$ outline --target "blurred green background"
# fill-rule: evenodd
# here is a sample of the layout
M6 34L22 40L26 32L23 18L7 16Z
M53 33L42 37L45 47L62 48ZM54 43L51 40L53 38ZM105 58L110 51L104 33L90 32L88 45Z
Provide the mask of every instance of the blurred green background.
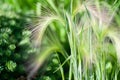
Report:
M41 16L42 12L41 14L42 9L41 6L42 5L49 7L52 3L45 3L44 0L0 0L0 80L26 80L27 74L25 67L25 65L29 58L30 57L36 53L36 50L32 47L30 38L31 34L31 33L28 28L32 22L32 20L37 19L35 18ZM47 62L50 64L44 66L43 71L41 70L38 71L38 73L34 79L37 80L61 80L61 75L59 70L57 73L53 73L58 67L59 66L59 62L56 54L53 55L51 55L50 60L49 58ZM46 0L49 2L54 2L58 9L62 9L64 4L64 8L69 10L70 0ZM68 52L69 54L69 46L67 42L65 42L64 45ZM111 4L116 1L112 0L104 0L108 3ZM115 19L120 25L118 16L119 15L119 11L118 10L118 15L114 16L117 18ZM68 76L67 74L68 72L66 68L66 74L64 75ZM58 33L60 33L59 29L58 28ZM52 7L54 8L54 4ZM55 8L54 11L55 9L57 13L57 11ZM63 58L62 63L64 60ZM66 66L67 65L63 66L66 67ZM63 41L64 43L64 38ZM61 56L60 54L59 56ZM49 63L50 62L52 63Z
M28 28L29 24L31 24L33 20L41 15L41 4L44 4L44 6L49 6L49 5L44 3L44 0L0 0L0 80L26 80L27 74L25 67L28 60L31 55L35 55L36 51L32 46L31 44L30 37L31 33ZM34 79L39 80L52 80L61 79L60 74L60 72L53 74L53 70L54 71L57 69L58 65L58 60L56 59L56 55L53 55L49 60L53 62L48 64L50 65L48 67L47 65L46 74L44 68L43 71L40 70L40 73L42 72L42 75L41 74L36 75L38 76ZM70 0L54 0L54 1L58 7L60 7L64 4L66 5L66 9L69 1ZM61 2L61 4L58 3ZM43 75L44 73L44 76L41 76ZM52 0L47 0L50 1ZM52 68L53 67L55 68Z
M25 66L26 62L30 55L33 55L31 54L35 53L35 49L31 46L30 37L31 33L28 29L27 27L30 22L32 18L30 18L37 15L40 14L36 12L37 6L39 6L38 1L36 0L0 0L0 80L15 80L17 79L24 80L24 76L26 78L27 75L26 74Z

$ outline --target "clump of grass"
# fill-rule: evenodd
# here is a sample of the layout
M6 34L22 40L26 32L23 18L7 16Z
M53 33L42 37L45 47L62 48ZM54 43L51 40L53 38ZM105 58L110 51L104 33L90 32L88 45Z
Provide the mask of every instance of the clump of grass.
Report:
M70 0L69 7L68 9L60 9L55 6L54 2L47 0L47 2L50 6L50 9L53 11L44 12L41 17L40 17L38 22L34 27L32 31L35 42L35 45L40 45L40 47L39 56L35 58L35 62L31 64L30 69L32 69L29 75L28 74L28 78L32 76L44 62L45 60L50 54L55 53L61 53L66 60L65 61L57 70L59 69L61 70L62 80L66 80L65 79L63 65L68 63L69 67L69 75L68 79L71 80L117 80L118 75L119 71L120 48L120 44L119 27L117 27L111 22L116 19L114 17L119 6L119 4L114 3L113 7L106 2L97 0L95 1L91 0L90 2L89 0L83 1L78 0L74 1L75 0ZM63 27L65 32L67 33L63 34L67 36L66 40L69 44L70 50L68 54L67 50L63 47L65 46L59 38L62 38L56 35L60 33L54 33L63 28L60 27Z

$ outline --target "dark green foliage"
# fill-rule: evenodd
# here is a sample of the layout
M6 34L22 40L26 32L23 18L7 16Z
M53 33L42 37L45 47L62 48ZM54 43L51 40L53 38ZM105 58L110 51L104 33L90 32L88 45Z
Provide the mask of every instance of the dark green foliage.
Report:
M25 65L25 60L27 60L30 54L33 53L34 50L32 49L30 41L30 32L27 30L25 30L25 26L26 20L21 18L9 18L2 16L0 18L0 80L15 80L19 77L23 75L23 76L27 75L25 74L25 70L24 63Z
M36 76L37 78L34 79L36 80L61 80L61 74L59 69L57 72L53 72L58 69L60 65L60 63L58 59L58 54L54 54L56 53L52 54L53 55L49 56L50 58L47 60L46 61L43 65L39 70Z

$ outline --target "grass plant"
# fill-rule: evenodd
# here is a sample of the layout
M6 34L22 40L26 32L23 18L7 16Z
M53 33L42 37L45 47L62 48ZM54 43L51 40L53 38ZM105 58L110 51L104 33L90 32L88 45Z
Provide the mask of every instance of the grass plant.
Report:
M35 73L49 56L49 55L54 54L61 54L64 58L65 60L62 64L59 58L59 55L58 58L60 63L60 67L55 71L56 73L60 69L61 73L62 80L118 80L120 72L119 74L120 66L119 68L120 50L120 31L119 18L117 18L118 13L118 8L120 4L120 1L116 0L115 0L114 4L110 5L107 1L97 0L84 0L86 1L78 0L71 0L67 3L69 4L67 8L65 7L63 3L63 7L57 7L52 0L47 0L47 1L42 3L50 6L48 7L41 4L43 9L43 12L38 20L38 22L33 26L32 27L32 34L33 32L32 38L35 45L37 47L39 46L40 50L35 58L34 62L30 65L28 69L32 69L29 74L28 77L29 78ZM64 74L64 69L63 64L68 64L69 71L68 74L70 76L66 77ZM70 51L69 51L65 48L66 44L63 43L67 42L70 49Z

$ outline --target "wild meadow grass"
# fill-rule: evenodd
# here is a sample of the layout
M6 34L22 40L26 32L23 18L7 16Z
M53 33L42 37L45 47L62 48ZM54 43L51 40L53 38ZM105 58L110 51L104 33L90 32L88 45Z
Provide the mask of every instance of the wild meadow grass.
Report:
M32 34L32 39L35 46L36 47L40 48L40 49L37 54L37 57L34 58L34 62L29 66L28 71L29 69L31 70L28 76L29 79L41 66L48 57L52 54L60 54L64 57L65 61L59 65L58 69L53 72L57 72L60 69L61 73L62 80L119 80L119 75L120 75L119 71L120 69L119 65L120 53L120 27L119 23L120 19L116 16L119 16L118 11L120 3L120 1L116 0L111 6L107 1L93 0L88 0L84 1L80 0L70 0L67 9L63 4L62 7L57 7L52 0L48 0L45 2L44 0L43 3L44 5L41 4L43 8L41 15L35 25L31 27L33 35ZM68 77L64 75L64 69L63 64L68 64L69 71L68 73ZM68 45L70 49L70 51L66 50L64 42L68 42L69 44ZM59 60L59 55L58 58Z

